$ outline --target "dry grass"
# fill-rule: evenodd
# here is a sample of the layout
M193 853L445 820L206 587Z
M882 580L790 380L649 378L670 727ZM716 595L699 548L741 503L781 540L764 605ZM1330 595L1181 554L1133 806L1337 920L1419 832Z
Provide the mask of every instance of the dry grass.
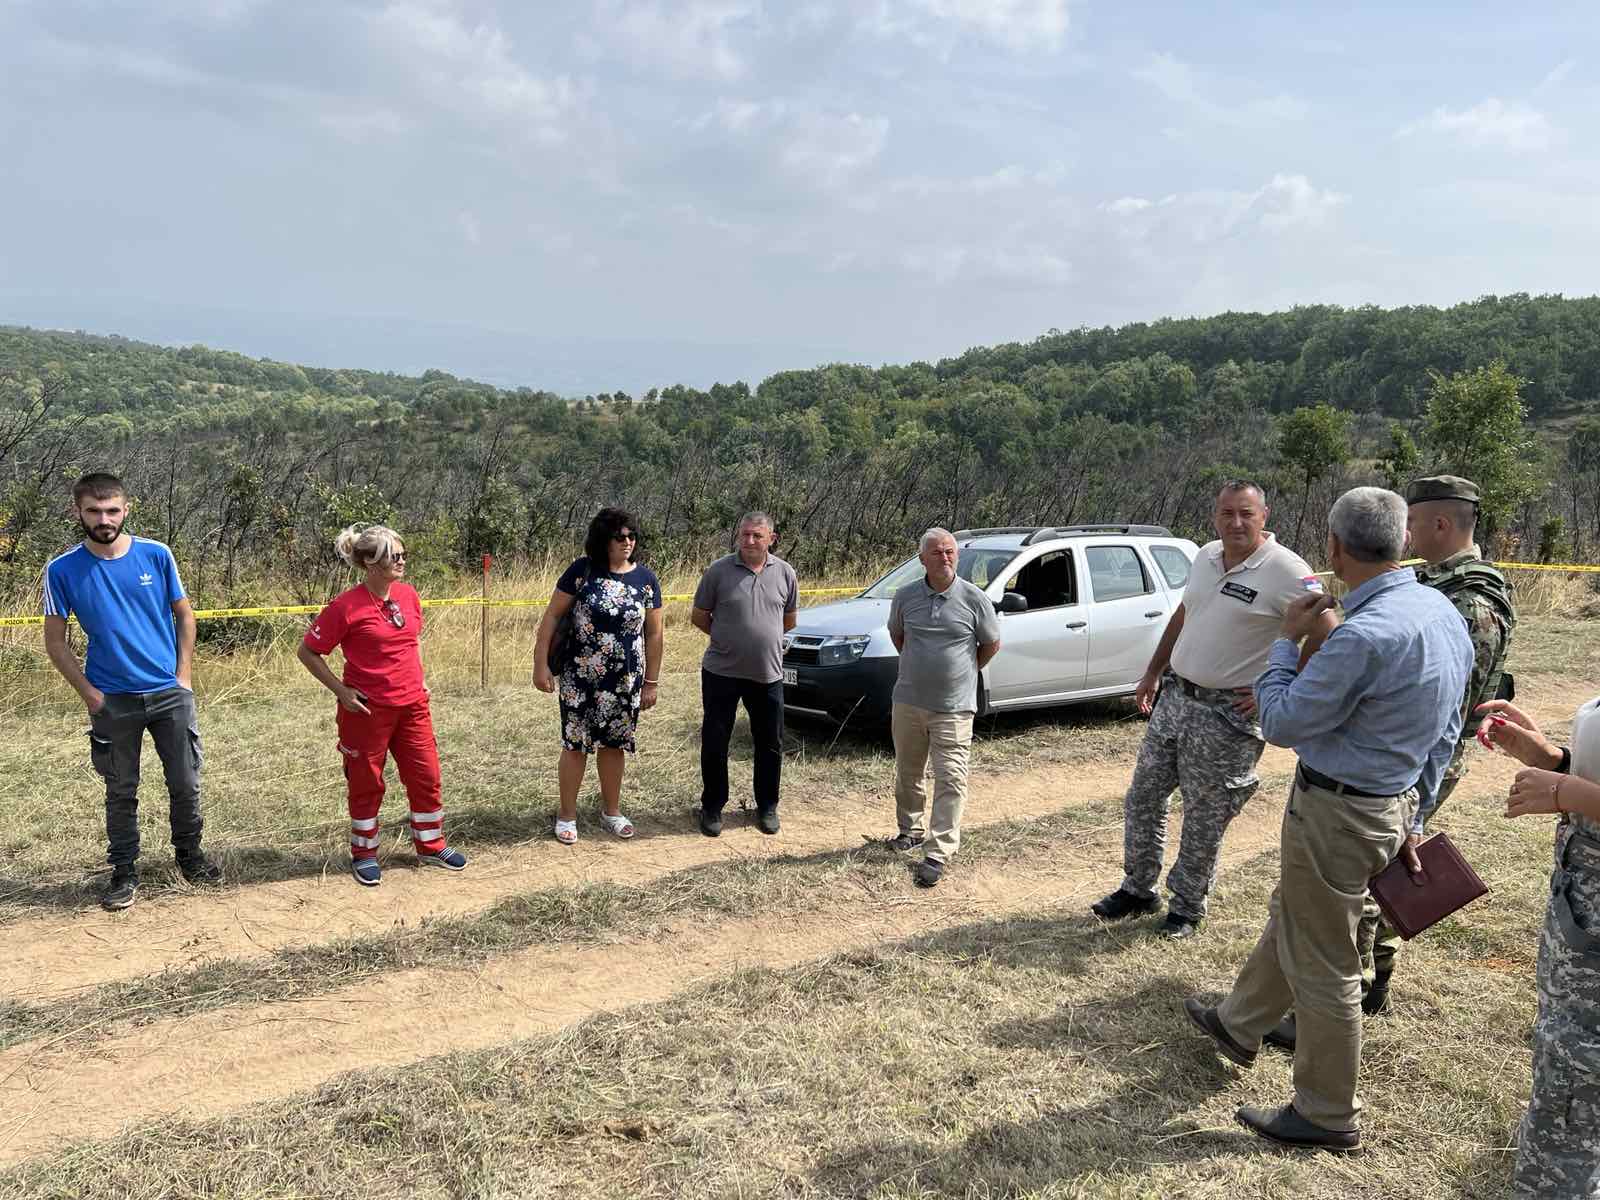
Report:
M1288 1060L1270 1054L1244 1075L1219 1061L1189 1029L1177 1007L1184 995L1224 991L1259 931L1277 866L1271 853L1226 874L1205 937L1177 945L1151 942L1141 925L1105 928L1074 910L975 923L785 971L748 970L655 1005L602 1015L567 1033L340 1079L310 1094L208 1122L165 1120L0 1174L0 1197L625 1197L1085 1197L1260 1197L1329 1200L1372 1196L1487 1197L1504 1195L1514 1124L1527 1095L1533 959L1546 891L1549 826L1502 819L1499 799L1470 775L1439 821L1489 881L1494 895L1409 948L1395 981L1396 1012L1369 1024L1363 1069L1368 1153L1348 1160L1273 1152L1232 1125L1237 1104L1280 1102L1289 1092ZM198 679L207 744L208 843L242 884L338 867L346 829L327 698L268 651L203 662ZM850 895L868 906L905 885L889 862L858 852L687 870L640 888L552 889L422 930L270 956L278 978L313 989L316 971L392 972L423 947L467 966L543 938L643 938L674 914L800 911ZM81 714L55 701L12 714L13 737L0 751L0 810L7 812L0 920L87 903L102 849L97 780L88 771ZM448 674L435 690L453 835L467 846L546 836L554 796L555 702L522 683L523 659L486 691ZM631 812L674 819L696 795L697 640L677 624L670 633L665 700L644 726L625 794ZM1119 705L999 719L980 735L975 766L988 771L1048 762L1129 761L1143 727ZM785 802L821 803L844 788L888 793L889 748L881 738L792 729ZM1600 641L1583 622L1533 617L1519 627L1511 666L1538 688L1600 680ZM205 992L235 988L234 1002L287 995L252 963L231 963L88 993L83 1018L144 995L184 1012L206 1007ZM1085 810L970 833L971 861L1035 863L1101 811ZM474 647L440 619L430 635L429 662L477 668ZM62 1015L12 1006L0 1018L30 1037ZM163 804L146 803L147 849L165 844ZM735 786L748 776L748 742L736 745ZM145 795L160 795L154 761Z

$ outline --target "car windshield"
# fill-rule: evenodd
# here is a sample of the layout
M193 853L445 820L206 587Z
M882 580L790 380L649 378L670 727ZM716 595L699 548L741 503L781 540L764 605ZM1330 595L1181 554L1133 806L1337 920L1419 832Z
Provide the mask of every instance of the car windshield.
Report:
M986 590L990 583L1003 575L1007 566L1018 554L1015 549L984 549L962 548L960 552L957 567L957 575ZM889 573L861 594L866 598L890 599L901 586L924 577L925 570L919 558L913 557Z

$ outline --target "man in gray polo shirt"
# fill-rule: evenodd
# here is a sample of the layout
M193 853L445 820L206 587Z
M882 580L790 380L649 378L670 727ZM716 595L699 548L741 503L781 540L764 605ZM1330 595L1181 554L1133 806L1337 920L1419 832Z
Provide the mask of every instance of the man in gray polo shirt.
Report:
M703 724L701 734L702 791L699 824L705 836L718 837L729 790L727 757L738 706L742 700L750 723L754 748L754 792L759 830L770 835L779 832L778 806L782 763L783 711L782 660L784 634L795 626L798 602L797 576L789 564L769 553L776 536L770 516L754 511L741 518L736 535L737 552L718 559L707 568L696 590L690 620L711 639L702 662Z
M927 843L926 855L914 873L918 885L935 887L959 845L960 822L967 792L968 764L980 671L1000 649L1000 629L994 606L981 589L956 574L959 551L953 535L940 527L926 531L918 548L926 578L901 586L894 594L886 627L899 655L897 683L893 693L892 730L896 753L896 791L898 834L888 844L902 851ZM934 782L931 815L924 826L928 800L926 774L931 755Z

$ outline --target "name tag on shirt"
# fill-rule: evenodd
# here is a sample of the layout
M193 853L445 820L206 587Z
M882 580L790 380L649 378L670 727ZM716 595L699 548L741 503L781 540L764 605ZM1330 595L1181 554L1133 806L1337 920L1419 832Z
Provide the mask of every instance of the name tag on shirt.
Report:
M1228 581L1223 583L1220 590L1222 595L1240 600L1248 605L1253 603L1259 593L1255 590L1233 581Z

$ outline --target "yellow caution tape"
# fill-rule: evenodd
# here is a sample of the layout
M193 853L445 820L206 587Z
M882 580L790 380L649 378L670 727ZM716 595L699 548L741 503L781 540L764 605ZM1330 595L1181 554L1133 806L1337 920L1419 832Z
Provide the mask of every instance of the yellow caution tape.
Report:
M196 620L222 620L249 617L294 614L315 614L321 612L324 604L243 607L201 610L194 611ZM420 604L425 608L461 607L518 608L547 606L548 600L507 598L458 597L423 599ZM0 628L43 626L44 616L0 617ZM800 596L853 595L860 591L861 587L799 590ZM665 602L686 602L693 600L693 593L664 595Z

